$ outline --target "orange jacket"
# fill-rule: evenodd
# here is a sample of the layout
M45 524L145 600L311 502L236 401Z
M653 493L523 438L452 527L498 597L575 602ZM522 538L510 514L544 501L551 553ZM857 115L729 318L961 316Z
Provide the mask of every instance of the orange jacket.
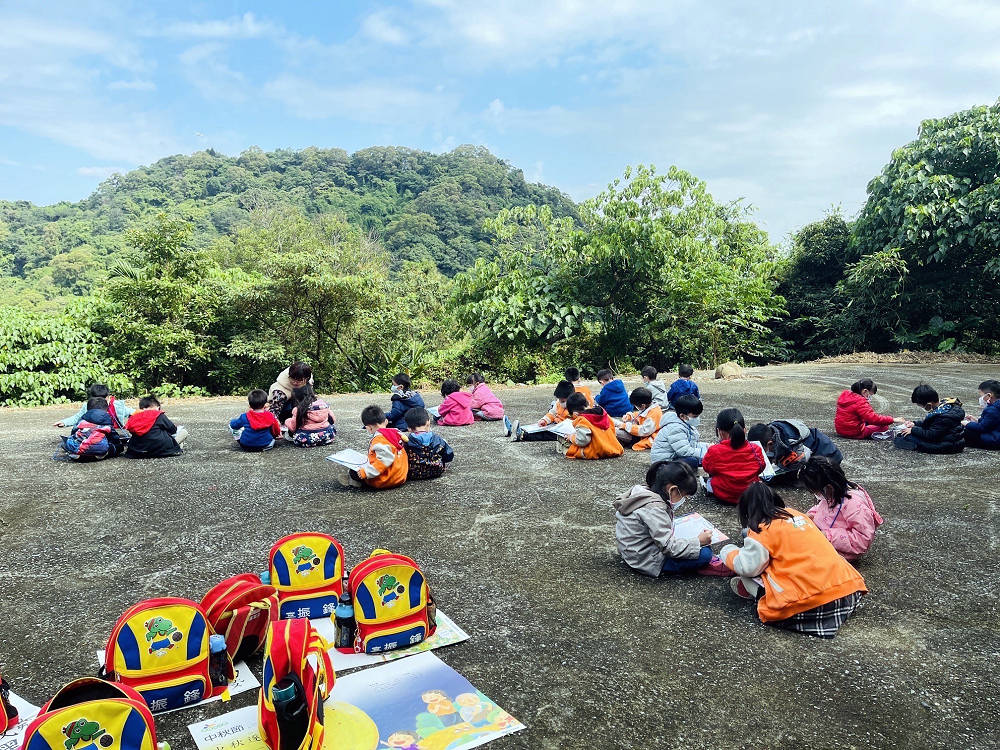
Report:
M761 576L766 594L758 602L758 614L763 622L782 620L857 592L867 592L863 578L835 549L809 517L788 507L792 517L776 519L758 532L750 531L743 548L727 544L719 553L728 567L741 577L751 578Z
M622 429L631 435L640 438L631 445L633 451L642 451L650 449L659 430L659 425L663 415L662 408L654 404L642 411L634 411L622 417Z
M408 472L408 458L403 443L408 438L392 428L381 428L372 437L368 452L368 463L358 469L358 474L367 485L376 489L388 489L401 485L406 481Z
M543 420L548 424L553 424L561 422L569 417L568 412L566 409L565 403L557 399L555 399L550 406L549 412L545 414L541 421Z
M594 459L617 457L624 454L624 449L616 436L614 423L605 412L599 417L592 414L580 414L573 419L574 433L570 438L571 443L566 454L567 458Z
M592 408L595 404L595 400L588 386L578 385L574 384L575 391L584 395L587 399L588 404L588 408Z

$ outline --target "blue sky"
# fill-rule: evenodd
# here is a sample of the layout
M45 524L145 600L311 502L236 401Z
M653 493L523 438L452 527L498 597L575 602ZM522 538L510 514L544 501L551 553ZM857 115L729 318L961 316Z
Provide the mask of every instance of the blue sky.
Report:
M1000 97L1000 4L976 0L843 0L839 3L639 0L413 0L402 2L305 2L103 3L98 2L0 3L0 198L49 203L86 197L110 172L209 147L234 155L248 147L341 147L350 151L383 143L439 151L464 143L482 144L524 170L528 179L558 186L578 200L594 195L631 164L677 165L705 179L717 198L747 198L776 242L837 203L852 215L863 205L866 184L889 159L892 149L915 137L919 122Z

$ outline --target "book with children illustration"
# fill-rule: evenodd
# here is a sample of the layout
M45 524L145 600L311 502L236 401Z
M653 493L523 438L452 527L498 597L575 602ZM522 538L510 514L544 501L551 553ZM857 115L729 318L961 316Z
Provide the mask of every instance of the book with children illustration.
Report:
M747 441L756 445L761 448L761 452L763 456L765 464L765 469L760 473L761 478L767 481L771 480L776 474L775 470L770 460L764 447L760 441Z
M327 456L327 460L352 469L357 469L365 465L368 460L366 455L352 449L344 449L334 454Z

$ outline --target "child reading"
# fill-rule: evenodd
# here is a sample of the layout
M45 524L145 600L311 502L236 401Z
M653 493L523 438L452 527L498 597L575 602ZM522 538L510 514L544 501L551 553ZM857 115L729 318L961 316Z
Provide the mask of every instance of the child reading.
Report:
M742 414L738 409L730 408L722 410L717 417L716 430L719 442L706 450L701 465L710 476L710 480L706 484L707 491L713 494L720 502L735 505L739 502L739 498L749 485L758 481L760 473L766 469L766 463L761 448L745 439L745 422Z
M602 387L594 402L601 407L612 417L618 418L629 412L631 408L626 389L622 380L616 377L611 369L603 369L597 373L597 379Z
M472 398L471 393L462 391L458 382L452 379L444 381L441 388L441 393L444 400L438 408L438 416L436 423L441 426L461 426L473 424L475 419L470 406Z
M293 390L293 406L291 416L284 422L288 433L286 439L301 447L310 447L331 444L336 437L335 417L326 402L315 394L310 386L307 385Z
M125 455L134 458L152 458L176 456L182 454L182 445L188 434L184 426L175 426L160 408L160 403L154 396L147 396L139 400L139 409L128 420L124 428L131 435Z
M697 385L693 380L694 369L691 365L681 364L678 368L678 378L671 385L667 394L668 403L673 408L677 399L682 395L691 394L700 399L700 393Z
M391 408L387 418L392 427L398 430L406 430L404 415L408 409L416 407L424 408L425 404L421 394L412 389L412 385L409 375L401 372L394 376L391 383Z
M668 390L663 381L658 379L658 373L655 367L650 366L646 366L641 369L640 374L645 386L652 394L654 403L665 410L669 407L669 401L667 397Z
M600 405L588 409L585 394L574 393L567 398L566 408L573 421L574 432L568 439L558 438L567 458L596 460L624 455L624 448L616 437L614 424L606 411Z
M781 483L795 480L796 474L812 456L824 456L838 464L844 459L842 453L827 435L815 428L810 428L799 420L789 419L772 421L768 424L759 423L752 426L747 433L747 440L760 443L773 466L775 476L769 481Z
M842 392L838 399L834 424L836 434L842 437L856 439L866 439L884 431L896 421L892 416L877 414L869 403L872 396L877 393L877 385L870 379L863 379L854 383L849 390Z
M662 416L662 409L657 405L653 404L653 396L648 388L635 388L628 398L633 407L633 411L623 416L622 421L614 420L616 430L616 436L623 445L631 445L632 450L637 451L649 450L654 442Z
M467 379L467 385L470 386L471 399L470 406L476 420L495 421L502 420L504 416L504 407L500 400L486 384L484 377L481 373L476 372L469 375Z
M444 473L447 464L454 460L454 452L445 440L431 431L431 416L425 408L416 407L407 411L404 416L408 429L405 447L408 459L408 479L431 479L439 477Z
M1000 383L996 380L989 380L979 384L979 404L983 409L980 418L968 416L968 423L965 427L964 438L967 446L977 448L989 450L1000 450Z
M538 425L543 427L561 422L569 417L566 406L568 398L576 392L571 382L567 381L559 381L554 390L554 398L547 413L538 421ZM535 432L525 432L517 420L511 421L508 416L504 417L505 432L514 442L531 441L555 441L557 436L553 433L545 430Z
M712 537L712 531L705 530L696 538L680 538L674 535L674 517L673 504L695 494L698 486L695 470L683 462L656 462L647 471L644 485L637 485L622 493L615 501L616 527L615 532L620 556L631 568L646 575L657 577L662 573L679 573L695 571L704 575L733 575L721 560L713 555L709 545Z
M275 441L281 434L281 427L273 413L268 408L268 394L264 390L254 389L249 392L248 397L249 411L230 421L230 428L234 438L243 450L254 452L267 451L274 447Z
M703 405L699 398L692 394L686 394L679 397L674 404L674 409L665 413L660 421L660 428L653 442L651 457L654 462L669 460L679 460L688 464L695 470L699 467L705 454L709 447L707 443L700 442L697 426L697 421L703 411Z
M564 370L564 375L565 379L573 384L575 391L584 395L587 399L588 403L588 407L592 407L596 402L589 387L582 385L581 375L579 369L575 367L569 367Z
M88 399L99 398L105 399L108 405L108 412L112 419L114 429L122 429L128 419L134 412L131 408L122 401L117 400L111 395L108 387L104 384L94 383L88 389ZM54 427L74 427L84 416L89 409L86 402L76 414L69 418L64 419L53 424Z
M787 507L779 495L768 485L758 482L750 486L739 498L739 522L749 532L742 548L729 544L721 550L720 557L738 577L731 580L733 592L742 597L755 600L758 615L764 624L831 639L855 609L867 590L863 578L833 547L811 519L798 511Z
M963 420L965 416L961 401L956 398L940 399L935 389L928 385L923 384L916 387L911 396L911 402L918 405L928 412L926 417L915 422L907 421L893 442L897 448L931 454L953 454L961 452L965 446Z
M382 408L376 405L370 405L363 409L361 415L362 424L371 436L367 457L367 463L356 470L342 467L336 479L344 486L365 487L376 490L385 490L404 484L408 475L408 460L405 445L407 437L394 428L389 427L388 419Z
M840 465L825 457L818 456L810 459L798 473L799 479L804 488L815 496L817 503L806 513L838 552L847 560L854 561L867 552L872 542L876 530L883 522L868 493L860 486L848 480Z

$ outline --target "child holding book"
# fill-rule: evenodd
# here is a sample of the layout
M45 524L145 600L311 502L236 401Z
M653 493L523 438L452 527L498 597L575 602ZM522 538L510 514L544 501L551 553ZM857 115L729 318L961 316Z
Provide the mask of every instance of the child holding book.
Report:
M700 393L697 385L693 380L694 369L691 365L681 364L678 368L678 377L671 385L667 394L668 402L672 408L677 400L681 395L691 394L700 399Z
M442 438L431 430L431 416L427 410L420 407L416 407L407 411L404 418L408 427L405 445L408 462L408 480L419 479L432 479L442 476L447 464L454 460L454 453L450 445Z
M130 434L126 455L133 458L152 458L176 456L182 453L182 446L188 434L184 426L176 426L160 408L160 403L154 396L147 396L139 400L139 409L128 419L125 428Z
M566 406L568 398L576 392L572 383L568 381L560 381L556 386L553 393L554 399L551 404L549 410L537 423L540 427L544 427L561 422L567 419L569 415ZM516 420L512 421L506 415L503 419L505 428L505 433L513 442L532 441L556 441L556 434L546 430L527 432L522 428L520 422Z
M624 448L616 437L614 424L606 411L600 405L588 409L585 395L579 393L574 393L567 398L566 408L573 423L574 431L569 438L559 438L561 448L565 451L566 457L572 459L587 459L591 460L618 457L624 454Z
M393 377L391 383L391 409L387 416L390 425L397 430L406 430L404 415L408 409L416 407L425 408L425 403L420 393L412 389L412 383L410 378L406 373L400 372Z
M931 454L955 454L964 450L965 445L963 421L966 416L960 400L956 398L940 399L935 389L928 385L923 384L916 387L911 396L912 403L919 405L927 412L927 416L915 422L906 421L893 442L897 448Z
M114 429L122 429L130 416L134 413L134 410L122 401L115 399L106 385L99 383L95 383L88 387L88 399L99 398L105 399L108 404L108 413L112 419ZM71 417L63 419L53 424L54 427L75 427L89 409L86 402L81 407L77 413Z
M648 388L635 388L628 398L633 407L633 411L623 416L622 420L613 420L616 428L616 436L623 445L630 445L633 451L642 451L650 449L656 437L662 417L662 408L653 403L653 396Z
M230 428L234 438L243 450L253 452L267 451L274 447L276 438L281 436L281 427L273 413L268 408L268 393L260 388L249 391L248 398L249 411L230 421Z
M291 415L284 423L288 432L286 439L301 447L311 447L331 444L336 437L335 416L325 401L317 396L309 385L293 390L293 404Z
M708 444L700 441L697 425L698 420L703 411L703 405L699 398L690 393L679 397L674 405L674 409L665 413L661 420L659 430L652 444L651 458L655 462L667 460L679 460L689 464L695 471L699 467L709 447Z
M480 373L476 372L469 375L467 379L467 384L470 388L471 399L470 404L475 419L486 421L498 421L504 418L504 407L500 400L487 385L484 376Z
M710 476L706 486L707 491L713 494L721 502L736 506L740 497L749 485L758 481L760 473L765 470L766 464L763 453L760 447L746 440L745 431L745 421L741 412L733 407L721 411L717 417L716 430L719 442L706 450L701 465Z
M388 419L382 408L376 405L370 405L363 409L361 415L362 424L371 437L367 455L367 462L357 470L342 467L337 477L341 485L356 487L367 487L374 490L386 490L402 485L407 480L409 464L405 446L407 437L389 425Z
M817 503L806 513L841 555L852 562L868 552L876 530L883 522L869 494L860 486L848 480L840 464L820 455L810 459L798 473L799 480L805 489L815 496Z
M620 378L616 378L612 370L604 369L597 373L597 379L602 387L594 401L596 405L600 406L612 417L619 418L630 411L631 407L624 383Z
M435 422L440 426L461 426L473 424L475 420L471 407L472 394L461 390L458 382L452 379L444 381L441 388L441 393L444 400L438 408L438 416Z
M866 439L885 431L897 421L893 416L877 414L870 404L871 397L877 393L877 385L870 379L863 379L852 384L851 388L842 392L838 399L834 424L836 434L842 437L856 439Z

